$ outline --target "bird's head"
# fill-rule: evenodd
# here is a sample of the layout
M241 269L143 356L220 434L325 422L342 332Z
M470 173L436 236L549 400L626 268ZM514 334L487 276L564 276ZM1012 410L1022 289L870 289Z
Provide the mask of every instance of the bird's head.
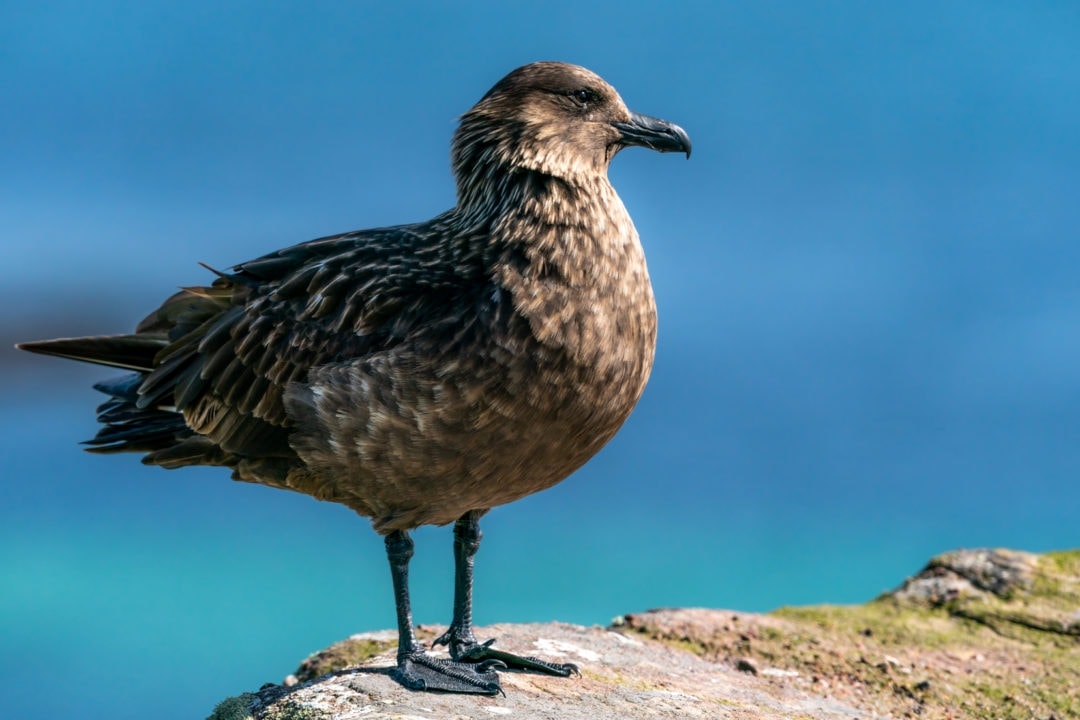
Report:
M605 174L611 159L622 148L637 145L663 152L684 152L689 157L691 149L690 139L683 129L669 122L630 111L614 88L593 72L578 66L556 62L537 62L516 69L499 81L462 119L453 141L452 158L460 192L470 179L493 171L534 170L572 182Z

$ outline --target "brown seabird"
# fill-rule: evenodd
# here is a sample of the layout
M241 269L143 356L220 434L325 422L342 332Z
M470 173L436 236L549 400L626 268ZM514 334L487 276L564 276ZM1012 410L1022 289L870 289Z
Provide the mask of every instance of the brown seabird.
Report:
M691 154L688 134L672 123L631 112L611 85L583 67L541 61L511 71L462 117L451 146L458 205L428 222L352 232L302 243L236 266L206 287L186 288L166 300L130 334L21 343L20 349L132 370L132 374L94 386L110 398L97 409L103 427L89 444L91 452L144 452L143 463L170 468L194 465L228 466L236 479L299 492L345 505L368 518L385 538L396 602L399 638L397 679L409 688L492 694L501 691L495 670L506 666L567 676L578 668L498 651L474 638L471 619L473 562L481 537L478 520L487 510L552 486L581 466L611 439L636 405L652 368L656 333L656 308L642 248L632 221L606 175L616 152L631 145ZM435 643L448 645L452 660L433 658L414 638L407 581L413 527L454 523L455 591L452 624Z

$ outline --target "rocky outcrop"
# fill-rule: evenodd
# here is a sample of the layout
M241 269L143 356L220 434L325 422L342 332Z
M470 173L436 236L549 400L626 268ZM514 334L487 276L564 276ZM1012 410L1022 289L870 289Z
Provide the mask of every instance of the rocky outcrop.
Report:
M580 665L583 677L566 679L510 672L500 674L507 696L485 697L409 692L389 677L395 650L393 633L357 635L308 658L286 682L226 700L216 708L211 720L324 720L374 719L587 718L591 720L634 718L954 718L1057 719L1080 717L1080 551L1036 555L1003 550L976 550L945 553L896 590L864 605L785 608L764 615L705 609L664 609L626 615L607 628L561 624L492 626L478 631L508 650ZM432 626L420 629L430 639L444 629Z

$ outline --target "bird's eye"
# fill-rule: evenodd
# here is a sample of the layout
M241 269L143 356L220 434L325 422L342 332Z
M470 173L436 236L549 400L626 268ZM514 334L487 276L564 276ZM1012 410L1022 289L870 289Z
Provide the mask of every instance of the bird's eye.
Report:
M579 89L572 92L571 95L575 101L582 105L584 105L594 98L593 93L587 89Z

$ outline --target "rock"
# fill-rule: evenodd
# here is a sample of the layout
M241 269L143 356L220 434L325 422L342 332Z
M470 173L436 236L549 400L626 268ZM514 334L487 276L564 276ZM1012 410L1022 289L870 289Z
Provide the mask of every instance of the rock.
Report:
M896 590L864 605L784 608L766 615L703 609L663 609L619 616L608 629L555 623L540 625L498 625L477 630L480 637L498 637L498 648L580 665L583 677L566 679L512 672L500 673L506 696L487 697L409 692L390 679L395 650L392 634L375 633L356 635L308 658L294 674L298 685L273 685L222 702L210 720L436 720L575 718L602 720L630 718L790 718L811 719L907 717L926 719L1075 717L1080 702L1080 551L1036 555L996 549L952 552L933 559L923 571ZM419 629L421 638L436 638L445 628L428 625Z
M336 643L310 656L304 660L293 674L286 677L284 684L291 687L341 668L357 665L391 649L396 649L397 633L390 631L358 634ZM425 633L418 631L418 638L424 639ZM438 636L429 634L431 638Z
M1080 589L1078 585L1077 552L1050 553L1043 555L1001 549L956 550L933 558L919 574L905 581L901 587L883 596L904 604L946 608L950 615L985 624L996 632L1014 635L1028 631L1080 637Z
M1015 591L1030 589L1039 556L1030 553L998 549L992 550L980 549L976 550L960 550L943 554L932 559L918 575L905 581L903 586L890 594L902 601L927 602L938 606L961 597L981 597L987 593L1006 598Z
M391 679L395 648L390 648L353 667L331 673L291 688L281 685L261 690L249 697L248 709L257 720L292 720L299 717L324 720L445 720L476 720L499 717L526 719L559 717L610 720L643 717L666 719L736 717L747 719L820 718L836 719L856 717L854 708L837 701L812 696L799 688L766 685L724 663L717 663L653 639L603 628L554 623L542 625L496 625L478 630L483 637L498 636L498 647L525 654L537 654L558 662L573 662L582 666L582 677L568 679L512 672L499 674L506 696L489 697L410 692ZM367 639L361 635L349 639L360 642Z

